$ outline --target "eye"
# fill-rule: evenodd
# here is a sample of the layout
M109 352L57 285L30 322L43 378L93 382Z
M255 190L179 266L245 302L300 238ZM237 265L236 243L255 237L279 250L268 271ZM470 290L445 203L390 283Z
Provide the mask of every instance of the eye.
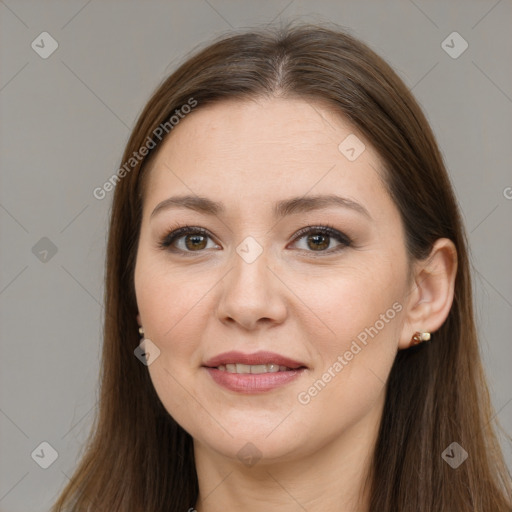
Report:
M330 254L338 252L351 245L351 241L349 237L337 230L333 227L328 225L319 225L317 226L311 226L301 229L296 235L295 240L299 241L305 238L305 243L306 247L301 249L308 251L306 252L326 253ZM333 249L330 248L332 239L335 239L340 244Z
M192 252L199 252L203 249L208 248L207 243L207 239L211 237L210 233L204 228L189 226L183 226L168 233L159 243L159 247L175 252L189 253ZM174 243L178 241L178 245Z
M307 237L306 242L306 248L300 249L309 252L316 252L332 254L341 250L351 245L351 240L343 233L328 225L318 225L305 227L295 234L294 243ZM170 231L158 244L160 248L179 253L188 254L195 252L200 252L204 249L213 248L208 246L208 239L212 239L212 235L204 228L191 226L184 226L177 229ZM330 248L332 239L336 240L339 245L334 248ZM215 248L220 246L214 244Z

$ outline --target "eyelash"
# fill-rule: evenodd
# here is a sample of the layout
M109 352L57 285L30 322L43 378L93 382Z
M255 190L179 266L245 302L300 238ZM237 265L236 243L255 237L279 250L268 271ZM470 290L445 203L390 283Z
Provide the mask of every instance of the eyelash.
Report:
M346 235L327 223L323 225L310 226L300 229L295 235L294 242L299 240L308 234L318 234L327 235L339 241L341 245L333 249L322 251L300 250L309 253L315 257L322 257L323 254L331 254L340 252L343 249L352 245L352 240ZM207 229L199 227L186 225L176 229L172 228L158 243L159 248L176 253L180 253L184 255L192 255L196 252L201 253L205 250L193 251L185 251L175 248L171 249L171 243L185 235L192 234L199 234L214 239Z

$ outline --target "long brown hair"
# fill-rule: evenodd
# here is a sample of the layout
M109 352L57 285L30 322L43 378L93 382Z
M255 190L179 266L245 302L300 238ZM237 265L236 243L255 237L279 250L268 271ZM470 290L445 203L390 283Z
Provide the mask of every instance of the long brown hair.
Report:
M367 46L345 32L326 24L291 24L222 36L190 57L156 89L136 123L123 156L124 164L152 140L154 147L119 173L113 199L106 263L105 316L99 408L85 450L73 476L52 511L119 511L183 512L194 506L199 492L191 438L165 410L155 392L146 367L133 355L139 341L134 283L134 267L140 230L143 195L141 188L145 168L165 137L156 137L159 127L167 123L164 134L176 128L168 123L175 111L195 100L197 107L232 98L242 99L270 96L292 97L321 102L350 121L377 150L383 162L387 187L401 214L410 258L425 259L437 238L450 238L459 252L454 301L447 320L435 334L432 342L398 352L387 385L387 396L369 478L371 512L503 512L512 510L511 480L495 434L493 415L477 342L466 238L452 187L430 126L413 96L391 67ZM470 456L455 470L440 455L453 442L459 443Z

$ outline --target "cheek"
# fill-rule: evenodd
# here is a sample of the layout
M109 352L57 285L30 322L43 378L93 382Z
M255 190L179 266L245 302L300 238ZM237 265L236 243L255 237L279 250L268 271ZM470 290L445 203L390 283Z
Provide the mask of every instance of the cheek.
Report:
M346 267L337 271L333 271L330 278L323 276L313 276L302 286L296 288L298 296L305 298L305 303L310 306L316 321L302 323L305 329L309 324L316 329L320 326L321 331L309 332L311 341L317 346L318 351L331 357L349 348L351 341L358 339L362 342L370 337L369 330L373 335L371 339L376 338L378 334L381 339L392 337L398 325L400 305L395 303L400 299L402 290L401 280L390 264L383 263L382 259L371 264L355 267Z
M323 281L323 286L310 288L301 292L314 307L314 311L320 320L315 322L316 327L321 326L321 331L307 333L318 358L312 381L323 396L318 399L314 389L304 397L304 402L313 397L318 405L329 403L343 404L350 410L367 407L381 392L395 358L402 321L402 307L403 280L395 269L399 267L399 260L395 267L382 258L368 265L344 270L328 281ZM302 326L307 329L307 323Z
M200 338L191 331L191 326L200 324L192 319L204 309L201 304L213 285L201 276L187 271L175 271L171 266L161 263L147 264L143 255L139 260L135 275L135 283L138 309L148 337L158 345L162 351L174 345L188 347L194 339Z
M188 430L193 429L195 424L193 418L201 414L200 409L191 415L191 394L195 397L194 382L192 378L201 362L200 345L203 330L208 316L207 305L208 293L214 283L185 271L178 272L168 265L148 261L141 255L135 275L135 283L138 309L145 329L145 337L149 338L160 350L159 356L148 368L149 374L156 392L166 409L181 425L185 425Z
M318 418L322 418L324 434L335 436L341 428L348 428L371 411L375 412L374 406L383 401L386 381L396 355L398 336L402 319L401 312L399 279L391 272L385 272L384 266L359 271L355 269L325 284L323 292L318 289L309 292L307 296L311 304L315 304L314 310L322 322L322 334L309 331L308 336L318 357L314 372L296 397L303 410L304 428L314 429Z

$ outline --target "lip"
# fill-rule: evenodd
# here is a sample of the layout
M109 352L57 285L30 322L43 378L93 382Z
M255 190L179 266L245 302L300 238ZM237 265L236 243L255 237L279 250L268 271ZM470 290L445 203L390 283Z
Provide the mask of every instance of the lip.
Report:
M204 363L203 366L213 369L221 365L239 363L249 365L256 365L269 364L273 363L293 369L298 369L302 367L307 368L307 366L303 363L279 354L267 351L260 351L250 354L244 353L237 351L228 351L230 352L225 352L211 358Z
M244 353L237 351L228 351L220 354L206 361L203 366L208 372L211 377L218 385L235 392L249 394L269 391L276 388L284 385L296 379L307 370L307 366L303 363L282 355L273 352L265 351L260 351L250 354ZM220 365L233 364L235 363L250 365L260 365L273 363L290 368L290 370L277 372L272 372L256 374L238 374L220 370L216 367Z
M215 383L231 391L246 394L252 394L270 391L281 386L283 386L300 377L307 370L304 368L286 371L272 373L250 374L238 374L220 370L210 367L204 367Z

